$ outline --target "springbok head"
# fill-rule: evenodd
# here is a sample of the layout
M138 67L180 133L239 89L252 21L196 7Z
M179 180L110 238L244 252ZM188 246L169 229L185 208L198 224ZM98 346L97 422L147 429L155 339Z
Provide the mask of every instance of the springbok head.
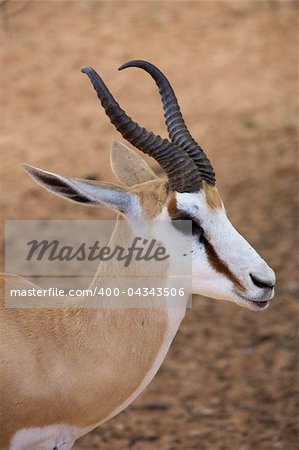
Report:
M274 293L275 275L273 271L251 246L236 230L227 217L223 203L215 184L215 175L211 164L203 150L191 136L182 117L177 99L169 82L159 69L149 62L137 60L122 65L119 70L129 67L138 67L148 72L156 82L161 96L169 139L163 139L141 127L124 112L116 101L99 75L91 67L83 67L82 72L87 74L110 121L125 139L135 147L154 158L165 171L167 179L158 178L142 158L120 144L115 144L111 157L112 169L123 185L66 177L45 171L26 165L25 167L34 180L47 189L72 201L92 205L105 205L118 211L128 218L151 220L169 220L169 226L173 226L175 219L192 220L192 289L193 293L234 302L255 311L266 308Z

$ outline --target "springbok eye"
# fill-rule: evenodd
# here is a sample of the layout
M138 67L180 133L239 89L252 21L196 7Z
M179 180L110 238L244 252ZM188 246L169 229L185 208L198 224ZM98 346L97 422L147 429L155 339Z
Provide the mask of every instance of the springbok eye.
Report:
M187 227L185 227L182 221L187 220L191 221L192 223L192 234L193 236L197 236L199 240L202 240L204 232L203 228L194 221L191 217L185 216L180 216L182 217L177 217L173 219L172 220L172 224L174 228L181 232L186 233L187 233Z
M204 232L203 228L199 225L193 220L192 221L192 235L194 235L201 239L203 238Z

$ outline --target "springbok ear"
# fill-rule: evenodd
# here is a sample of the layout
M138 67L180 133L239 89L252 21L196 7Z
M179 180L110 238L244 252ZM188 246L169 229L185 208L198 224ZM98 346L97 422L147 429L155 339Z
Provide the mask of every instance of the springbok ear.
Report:
M138 203L138 199L137 195L125 188L114 184L91 180L72 178L67 177L56 174L36 168L24 163L24 167L28 174L39 184L46 189L70 201L91 205L104 205L114 209L119 212L126 214L134 211Z
M150 168L144 159L131 150L123 144L116 141L114 141L111 148L110 157L110 162L112 170L114 174L123 184L127 186L131 186L149 181L154 180L158 178L155 174Z

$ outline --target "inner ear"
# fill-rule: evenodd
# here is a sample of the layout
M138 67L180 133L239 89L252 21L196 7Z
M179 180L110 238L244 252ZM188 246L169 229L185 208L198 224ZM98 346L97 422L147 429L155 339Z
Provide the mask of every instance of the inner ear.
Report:
M125 187L103 182L67 177L39 169L26 164L24 168L35 181L46 189L68 200L75 202L92 205L104 205L112 208L124 214L137 212L136 206L138 203L137 195Z
M89 198L83 195L70 184L66 184L66 179L60 178L55 174L41 170L29 165L24 165L25 169L36 182L41 185L46 189L59 195L71 201L82 203L91 204L96 204L96 202Z
M127 186L131 186L154 180L158 178L143 158L130 149L126 146L120 142L114 141L111 148L110 157L110 162L112 170L114 174L123 184Z

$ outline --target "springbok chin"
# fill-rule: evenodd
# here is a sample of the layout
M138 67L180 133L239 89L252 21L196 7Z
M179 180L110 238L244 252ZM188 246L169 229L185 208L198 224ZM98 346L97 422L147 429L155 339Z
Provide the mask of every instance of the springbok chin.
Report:
M68 449L79 436L121 411L147 386L159 368L177 331L185 311L177 311L173 308L151 309L98 308L93 311L86 309L75 311L64 309L43 310L33 309L22 310L4 309L1 313L1 335L5 339L3 355L3 379L0 383L4 390L0 422L3 442L1 449L21 450L38 449ZM216 185L215 175L211 164L203 150L192 137L185 124L174 92L167 79L159 69L149 62L136 60L125 64L120 68L137 67L149 73L159 87L169 139L162 139L138 125L121 108L99 75L90 66L81 69L89 78L110 121L125 139L135 147L155 159L165 171L166 178L158 178L142 158L122 144L114 142L111 154L111 168L121 184L115 184L64 176L25 165L25 169L35 181L48 190L68 200L90 206L102 205L113 209L126 218L129 224L136 219L147 224L159 224L162 219L170 231L176 229L176 220L192 220L192 292L213 298L227 300L255 311L266 308L274 293L275 276L273 271L242 236L237 232L228 219ZM26 281L16 278L12 283L26 285ZM177 230L179 239L188 239L182 231ZM99 282L101 273L97 272L92 284Z

